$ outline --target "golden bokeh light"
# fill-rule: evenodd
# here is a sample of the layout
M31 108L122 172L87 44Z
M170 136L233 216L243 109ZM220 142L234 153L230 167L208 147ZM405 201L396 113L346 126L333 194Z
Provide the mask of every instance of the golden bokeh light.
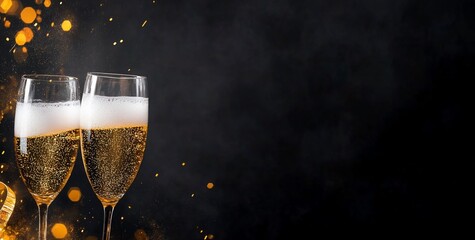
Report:
M68 232L66 226L64 224L60 223L56 223L51 229L51 232L54 238L59 239L63 239L67 236Z
M39 24L40 22L41 24L42 20L41 16L37 16L36 20Z
M23 51L22 47L15 47L12 52L13 53L13 57L14 59L17 63L21 63L25 62L28 57L28 52L23 52Z
M2 13L6 13L11 8L13 4L11 0L0 0L0 12Z
M7 28L9 28L11 26L11 22L8 20L7 19L4 23L4 27Z
M35 0L35 3L38 4L38 5L43 3L43 0Z
M134 239L137 240L149 240L149 238L146 233L143 229L139 229L135 231L134 235Z
M37 15L35 10L31 7L27 7L23 9L20 14L21 19L23 22L28 24L33 23L36 18Z
M26 47L24 45L22 48L22 52L25 53L29 52L28 51Z
M214 186L214 184L210 182L207 184L207 188L210 189L212 189Z
M49 8L51 5L51 0L45 0L44 3L43 3L46 8Z
M15 37L15 41L17 45L22 46L27 42L27 38L25 32L22 30L18 31Z
M26 42L29 42L33 39L34 35L33 31L28 27L24 27L22 30L26 37Z
M64 20L61 25L62 30L68 32L66 31L70 31L72 27L72 24L70 20ZM52 25L53 26L54 26L53 22Z
M72 202L76 202L80 201L80 200L82 196L81 190L79 188L75 187L71 187L69 191L68 192L68 197Z
M41 10L39 9L36 10L37 15L41 15Z

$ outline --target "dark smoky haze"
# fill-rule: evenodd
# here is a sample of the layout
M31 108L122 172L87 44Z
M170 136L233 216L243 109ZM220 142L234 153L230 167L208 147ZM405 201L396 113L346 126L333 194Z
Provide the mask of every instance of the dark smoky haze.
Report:
M0 110L5 113L0 125L0 163L4 167L0 179L17 193L17 205L8 225L18 239L29 239L36 236L37 220L35 203L20 180L13 151L13 113L8 107L20 75L28 73L59 73L78 77L83 85L87 71L126 73L147 76L150 102L149 127L146 152L138 177L115 209L112 230L112 239L297 239L310 235L316 239L332 239L325 236L348 234L368 237L379 232L381 237L412 232L434 235L444 232L473 234L474 199L473 195L474 171L471 109L468 105L472 90L469 86L475 76L475 1L364 1L216 0L184 1L177 0L53 1L49 8L31 1L21 1L23 7L30 6L41 11L41 29L22 22L18 16L1 13L0 40ZM102 206L92 191L79 156L67 185L49 208L49 232L57 222L66 225L69 239L99 239L102 231ZM34 38L24 45L29 54L23 62L14 58L15 34L25 26L33 28ZM67 191L77 186L83 195L79 202L71 202ZM63 20L70 20L73 28L66 32L60 28ZM5 20L12 22L9 28L4 27Z

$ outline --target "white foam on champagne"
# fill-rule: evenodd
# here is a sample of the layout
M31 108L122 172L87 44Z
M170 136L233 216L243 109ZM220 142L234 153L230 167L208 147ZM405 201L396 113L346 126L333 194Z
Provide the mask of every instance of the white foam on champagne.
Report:
M82 129L112 128L121 127L125 127L146 126L148 121L148 98L138 97L110 97L87 94L84 94L81 104L81 110L80 125Z
M75 129L79 128L80 101L67 101L69 102L51 103L24 103L18 102L16 106L14 125L14 135L17 137L31 137L43 135L48 135Z

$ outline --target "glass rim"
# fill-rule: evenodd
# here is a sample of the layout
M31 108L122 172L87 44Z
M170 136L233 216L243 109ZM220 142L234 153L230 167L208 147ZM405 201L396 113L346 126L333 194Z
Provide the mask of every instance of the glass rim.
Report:
M32 80L35 81L54 82L67 82L78 81L78 78L76 77L66 75L48 74L24 74L23 76L22 74L22 79Z
M103 78L120 80L121 79L146 79L147 77L139 75L129 74L118 73L102 72L87 72L87 75L90 76L94 76Z

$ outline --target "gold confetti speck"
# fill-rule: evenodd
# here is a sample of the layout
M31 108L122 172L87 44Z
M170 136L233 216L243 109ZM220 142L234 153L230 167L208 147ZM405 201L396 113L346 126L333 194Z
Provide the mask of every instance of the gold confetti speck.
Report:
M145 20L142 25L141 27L143 28L146 24L147 22L147 20Z
M214 184L210 182L207 184L207 188L210 189L212 189L214 186Z
M193 192L191 195L192 199L195 195Z
M124 217L122 215L121 220L124 220Z
M117 46L117 42L113 42L114 47L116 44Z
M1 155L4 155L5 151L4 149L1 153ZM3 164L2 167L3 169Z
M10 40L7 36L6 39L7 42Z
M124 42L123 39L119 39L121 40L118 42L123 43Z
M109 19L109 22L112 22L113 20L113 18L111 16Z
M184 162L183 161L181 165L184 166L187 164Z
M158 177L160 175L157 173L156 172L155 177ZM129 68L129 70L130 70L130 69Z
M51 27L54 27L55 23L53 21L51 24Z

